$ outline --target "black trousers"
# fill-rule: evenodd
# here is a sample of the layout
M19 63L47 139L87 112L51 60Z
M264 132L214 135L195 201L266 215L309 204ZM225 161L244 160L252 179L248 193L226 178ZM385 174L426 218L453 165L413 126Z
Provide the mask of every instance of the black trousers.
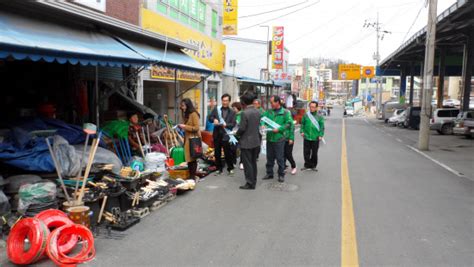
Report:
M235 154L235 149L233 145L227 141L223 141L222 139L214 139L215 156L216 160L216 166L218 171L222 171L223 169L222 152L221 152L223 147L224 150L225 162L227 165L227 170L229 171L234 169L235 158L236 152Z
M314 141L304 140L304 158L305 162L304 167L307 168L316 168L318 163L318 158L319 140Z
M291 165L291 169L296 168L296 165L295 161L293 157L293 151L294 143L292 144L289 143L289 141L286 141L285 146L285 159L288 160Z
M188 162L187 165L188 163L188 168L190 175L189 179L195 179L196 177L197 168L198 164L197 161L192 161L194 162Z
M257 178L257 156L260 149L260 147L255 147L257 148L247 149L242 149L241 147L241 156L242 162L244 166L244 172L247 185L248 184L253 185L251 186L256 186Z
M278 176L280 177L284 177L285 175L284 171L285 169L285 141L281 141L277 142L267 142L267 157L266 170L266 174L272 177L274 173L273 168L276 160L278 167Z

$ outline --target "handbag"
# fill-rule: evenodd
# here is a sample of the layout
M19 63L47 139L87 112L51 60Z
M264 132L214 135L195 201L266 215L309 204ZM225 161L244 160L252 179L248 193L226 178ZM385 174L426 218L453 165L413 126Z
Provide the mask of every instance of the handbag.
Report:
M202 148L202 142L201 138L197 136L194 136L189 138L189 142L190 156L193 158L198 158L202 157L203 153Z

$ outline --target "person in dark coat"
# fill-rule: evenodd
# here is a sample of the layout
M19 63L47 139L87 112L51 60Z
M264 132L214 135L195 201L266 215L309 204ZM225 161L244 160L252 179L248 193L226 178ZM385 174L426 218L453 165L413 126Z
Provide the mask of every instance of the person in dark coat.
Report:
M260 150L261 140L260 131L260 127L261 114L252 104L254 97L252 94L248 93L241 97L241 101L245 106L245 108L241 115L241 119L238 131L237 131L236 135L240 137L240 145L242 162L244 166L244 172L246 181L245 185L240 187L240 189L249 190L255 189L257 180L257 156Z
M213 137L217 170L216 175L221 175L223 170L222 153L222 148L224 151L225 162L227 165L227 170L230 176L234 174L235 151L234 146L231 142L230 137L227 133L226 130L230 132L232 131L236 124L236 114L230 106L231 96L228 94L224 94L221 98L222 102L222 106L218 106L211 112L210 119L214 124Z

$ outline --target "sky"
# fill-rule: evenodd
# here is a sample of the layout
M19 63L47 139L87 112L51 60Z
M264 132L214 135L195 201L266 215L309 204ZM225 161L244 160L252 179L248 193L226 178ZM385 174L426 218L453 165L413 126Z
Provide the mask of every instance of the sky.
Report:
M378 12L382 30L389 31L380 42L380 50L381 60L387 57L415 33L424 27L427 23L428 8L425 6L426 0L295 0L239 0L239 30L238 37L266 40L267 36L267 29L256 24L285 27L285 45L290 51L290 63L299 63L303 57L313 57L338 58L353 63L365 65L375 65L373 55L376 50L376 37L375 28L363 28L365 22L376 22ZM438 15L457 1L456 0L438 0ZM251 15L274 10L281 9L284 10L256 16ZM282 16L293 11L296 13ZM289 6L294 7L284 9Z

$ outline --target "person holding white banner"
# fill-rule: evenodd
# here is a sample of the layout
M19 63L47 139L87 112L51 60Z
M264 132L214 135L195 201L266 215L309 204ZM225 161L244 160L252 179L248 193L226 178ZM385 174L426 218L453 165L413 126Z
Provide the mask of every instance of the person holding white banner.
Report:
M262 119L263 126L267 132L266 155L267 153L266 175L263 179L265 180L274 178L274 167L275 161L277 161L278 169L278 182L284 182L285 174L285 155L286 133L292 126L293 120L290 112L282 107L280 96L272 96L270 100L272 109L264 112Z
M304 139L304 167L300 170L310 170L317 171L318 159L319 141L324 141L324 118L318 114L317 110L318 106L318 102L312 101L309 105L309 110L303 117L301 123L301 134Z

